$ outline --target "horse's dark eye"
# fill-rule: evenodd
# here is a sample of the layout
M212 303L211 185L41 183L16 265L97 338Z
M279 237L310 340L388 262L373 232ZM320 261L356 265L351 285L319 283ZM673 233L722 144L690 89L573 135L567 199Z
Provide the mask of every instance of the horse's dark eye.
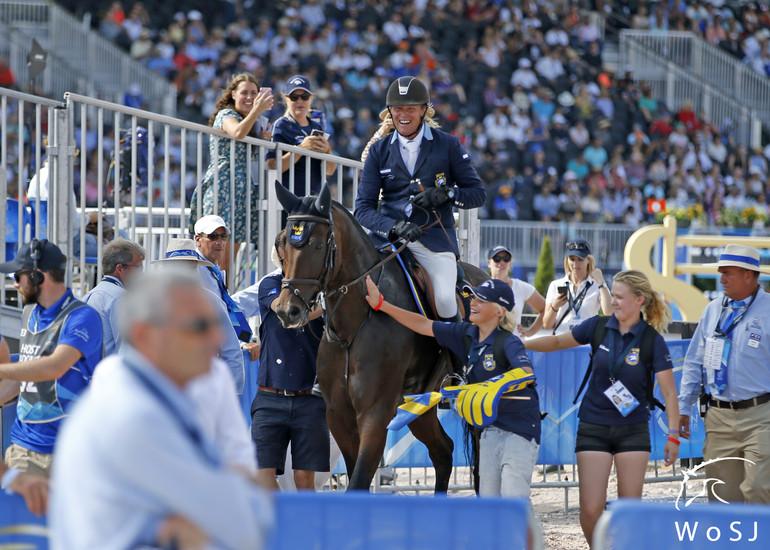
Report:
M316 250L320 250L322 249L324 245L323 242L319 241L315 243L315 248Z

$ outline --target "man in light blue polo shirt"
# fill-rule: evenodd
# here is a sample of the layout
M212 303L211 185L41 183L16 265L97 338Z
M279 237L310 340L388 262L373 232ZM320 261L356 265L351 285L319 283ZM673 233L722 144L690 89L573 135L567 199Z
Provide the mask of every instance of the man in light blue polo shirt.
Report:
M193 274L163 270L146 275L128 290L120 306L119 319L125 343L120 354L109 357L101 365L111 373L85 394L63 430L56 448L50 518L52 550L91 549L108 550L158 545L164 522L169 518L184 518L208 538L207 548L239 548L260 550L274 519L273 506L267 493L224 465L219 452L194 414L195 406L184 390L191 380L208 372L221 343L223 326L213 304Z
M131 240L120 238L116 238L105 246L102 257L102 268L104 275L101 282L83 297L83 301L95 309L101 316L103 331L104 356L108 356L119 351L121 343L117 326L117 305L134 275L142 272L143 264L146 254L144 248Z
M746 246L731 244L726 246L717 264L725 297L714 300L704 310L685 357L679 397L681 437L688 438L690 434L690 413L704 387L710 394L705 420L706 436L703 453L707 478L721 481L710 484L709 499L737 502L770 503L770 463L767 446L770 441L770 297L759 284L759 273L769 271L761 266L757 249Z

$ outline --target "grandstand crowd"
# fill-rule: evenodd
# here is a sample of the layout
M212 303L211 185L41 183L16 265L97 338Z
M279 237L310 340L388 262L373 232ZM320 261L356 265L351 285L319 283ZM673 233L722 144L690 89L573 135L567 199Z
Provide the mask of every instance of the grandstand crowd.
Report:
M552 220L637 224L655 220L650 206L690 212L687 217L709 224L726 224L725 208L740 212L751 205L760 223L768 219L766 176L770 147L749 151L735 143L729 121L707 121L688 102L668 106L655 97L650 86L633 78L633 66L607 70L603 58L603 35L600 14L607 13L639 30L692 30L766 74L770 65L770 15L767 4L748 4L730 9L721 2L657 2L598 0L594 2L518 2L511 0L447 0L331 2L327 0L266 2L262 0L168 1L148 9L141 1L87 2L60 2L81 15L88 11L98 32L123 47L134 58L176 83L179 117L205 124L229 76L246 70L277 92L290 74L307 74L316 90L314 107L324 111L331 127L334 154L356 159L376 129L387 85L396 77L412 73L428 83L441 128L458 136L471 155L490 192L482 216L495 219ZM141 89L126 90L126 104L141 107ZM284 105L278 101L269 116L271 122L283 114Z

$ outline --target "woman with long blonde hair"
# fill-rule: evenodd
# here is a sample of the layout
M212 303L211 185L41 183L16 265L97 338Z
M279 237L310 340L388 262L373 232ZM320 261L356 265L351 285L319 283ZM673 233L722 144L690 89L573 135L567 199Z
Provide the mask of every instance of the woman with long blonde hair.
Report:
M462 376L469 383L483 382L514 368L521 368L531 374L532 366L520 339L512 333L516 330L516 321L512 313L514 297L510 286L502 280L490 279L475 287L465 287L473 296L470 305L469 322L451 322L433 321L419 314L402 309L386 301L368 275L366 281L368 293L366 300L373 309L389 315L402 325L422 335L434 337L439 345L447 348L462 361L464 367ZM502 395L496 419L482 431L479 442L479 495L484 496L498 496L529 499L531 478L539 450L541 421L538 395L532 383L522 389ZM494 348L499 333L504 339L503 348L505 359L495 357ZM470 337L470 349L466 349L466 336ZM497 364L498 359L507 364Z
M528 340L524 346L529 350L543 352L562 350L594 342L594 333L601 341L592 358L592 368L585 395L578 413L579 421L576 439L576 451L579 481L581 526L587 541L591 543L595 525L606 505L608 481L614 459L617 474L618 498L641 498L645 473L651 448L648 422L653 404L648 399L652 394L650 370L655 373L664 401L669 430L664 449L666 466L674 463L679 453L679 411L672 364L667 344L659 332L665 329L670 319L670 310L658 292L654 291L646 275L636 269L618 273L613 279L612 294L612 315L608 317L593 316L561 334ZM643 349L650 336L652 342L651 349Z

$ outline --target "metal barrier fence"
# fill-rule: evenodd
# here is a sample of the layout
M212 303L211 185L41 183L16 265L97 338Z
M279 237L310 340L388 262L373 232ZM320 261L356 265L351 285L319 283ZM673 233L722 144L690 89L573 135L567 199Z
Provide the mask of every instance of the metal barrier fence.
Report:
M634 70L633 75L635 82L646 81L652 87L655 97L662 99L670 110L676 111L685 100L692 100L695 113L704 113L705 119L717 125L724 134L732 135L738 144L753 147L761 145L761 125L770 126L770 113L767 102L760 107L760 101L770 101L770 80L757 74L745 65L690 33L682 32L659 33L623 30L620 37L620 51L621 65L630 65ZM724 68L729 61L733 79L725 77L731 73ZM716 66L718 70L710 71L710 64Z
M138 83L151 110L173 116L176 111L176 87L166 79L131 58L122 50L56 4L45 0L0 0L0 32L10 37L8 53L11 67L19 82L25 85L29 81L27 61L32 39L37 39L48 55L46 70L40 76L42 83L38 88L51 97L62 97L66 92L74 90L92 97L99 97L120 103L132 83Z
M585 238L590 244L599 268L618 271L623 268L623 251L625 243L635 230L633 227L617 224L573 224L559 223L482 220L481 225L481 234L480 247L485 263L487 250L496 245L505 245L512 251L514 266L537 266L543 240L546 236L550 237L556 271L559 272L563 263L565 242L577 238Z

